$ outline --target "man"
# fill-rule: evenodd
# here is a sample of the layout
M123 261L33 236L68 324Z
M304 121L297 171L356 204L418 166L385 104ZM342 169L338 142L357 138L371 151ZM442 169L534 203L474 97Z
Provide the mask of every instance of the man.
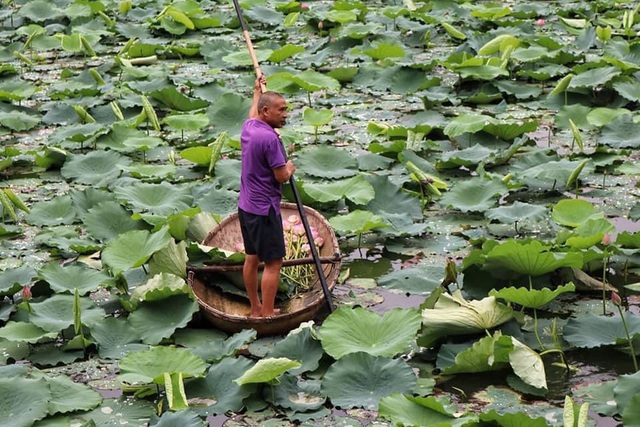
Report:
M280 208L281 196L281 185L289 180L295 171L295 167L291 161L287 161L282 143L276 130L284 126L288 115L286 101L281 95L273 92L261 93L261 88L266 82L266 77L262 76L255 81L253 99L249 115L242 128L241 135L242 167L239 200L238 204L239 216L246 255L243 271L243 278L251 305L251 317L269 317L280 313L275 307L275 299L280 279L280 271L285 253L285 246ZM258 266L261 261L265 264L260 285L262 302L258 295Z

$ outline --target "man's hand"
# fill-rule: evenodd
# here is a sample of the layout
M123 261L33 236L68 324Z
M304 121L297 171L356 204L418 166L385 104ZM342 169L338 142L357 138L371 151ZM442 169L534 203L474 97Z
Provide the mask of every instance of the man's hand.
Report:
M262 93L262 87L265 86L266 88L267 81L266 76L263 74L256 78L256 79L254 83L254 92L257 92Z

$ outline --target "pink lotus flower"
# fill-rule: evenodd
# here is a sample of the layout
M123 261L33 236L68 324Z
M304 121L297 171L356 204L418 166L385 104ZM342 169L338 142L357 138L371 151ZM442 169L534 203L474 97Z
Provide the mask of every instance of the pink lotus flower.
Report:
M299 224L298 224L293 227L293 231L296 235L301 236L305 235L305 231L303 226Z
M535 21L535 25L538 27L543 27L546 23L545 19L541 18Z
M309 253L311 249L309 244L306 243L301 246L301 251L302 249L303 253Z
M31 287L28 285L24 285L21 292L22 299L25 301L28 301L33 298L32 297Z
M606 246L610 245L612 240L610 234L604 234L602 241L602 244Z
M301 221L298 215L292 214L287 219L287 221L293 225L296 225L301 223Z
M323 237L319 236L318 236L314 239L314 243L318 248L323 246L324 242L324 241Z
M306 3L301 3L300 6L301 10L304 11L308 10L309 9L309 5Z

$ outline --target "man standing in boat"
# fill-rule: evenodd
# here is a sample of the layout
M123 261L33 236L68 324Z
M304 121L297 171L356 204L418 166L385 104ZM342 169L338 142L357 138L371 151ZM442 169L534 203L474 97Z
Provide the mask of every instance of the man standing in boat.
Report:
M287 161L283 145L276 130L284 126L288 115L286 101L281 95L274 92L261 92L261 88L266 84L266 78L262 76L255 80L253 98L248 118L243 125L241 135L242 166L238 210L246 257L243 269L243 278L250 301L252 317L268 317L278 314L279 310L275 309L275 299L280 279L280 271L285 253L285 247L280 207L282 195L282 184L288 181L296 170L291 160ZM262 302L258 294L258 267L260 262L265 263L260 286L262 297Z

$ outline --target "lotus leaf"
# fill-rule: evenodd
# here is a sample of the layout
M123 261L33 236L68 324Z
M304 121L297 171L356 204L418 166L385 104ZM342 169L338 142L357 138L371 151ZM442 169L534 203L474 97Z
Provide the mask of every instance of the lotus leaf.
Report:
M370 183L363 176L359 174L350 178L332 181L327 183L322 182L318 183L302 183L302 187L305 194L314 200L321 203L334 202L344 199L348 199L358 205L365 205L373 199L375 195L374 190Z
M106 186L115 180L121 173L120 166L125 166L131 163L131 160L118 154L113 151L93 151L86 154L73 155L68 158L61 170L61 174L66 178L81 184L92 185L99 187Z
M580 348L594 348L609 345L621 345L628 342L626 332L622 321L619 316L607 317L590 314L586 314L570 319L563 329L563 335L567 342L573 346ZM632 313L626 312L624 315L628 326L629 332L632 337L640 334L640 318Z
M91 329L91 335L97 344L100 357L107 359L120 359L129 353L149 349L148 345L140 343L140 337L137 331L129 326L126 320L109 317L95 324Z
M378 411L380 416L391 421L396 425L444 426L461 427L469 423L474 421L475 416L467 416L456 418L455 413L450 413L436 397L417 397L405 394L395 393L381 399L378 407Z
M268 383L278 378L279 376L292 369L296 369L301 366L300 362L289 359L285 357L279 358L265 358L261 359L252 367L247 370L238 378L233 381L241 386L246 384L257 383Z
M144 265L154 253L164 248L170 243L171 239L166 228L157 232L153 233L143 230L132 230L126 232L109 242L102 252L101 258L104 265L110 268L115 276L126 270Z
M456 185L444 195L440 200L440 204L444 206L449 206L458 209L463 212L483 212L493 207L497 202L499 197L507 192L507 187L501 180L495 179L490 180L483 178L471 178Z
M62 196L46 201L37 202L31 206L31 211L27 216L27 221L35 225L46 226L53 226L63 224L72 224L77 219L71 198L68 196Z
M124 397L117 399L105 399L100 407L88 412L76 416L77 418L86 422L92 422L98 425L112 425L117 422L117 425L126 425L132 427L145 427L149 425L149 420L155 413L155 407L153 403L146 400L137 399L132 401L131 399Z
M107 287L113 284L113 279L101 271L92 269L83 264L77 263L62 266L56 262L45 264L39 271L39 276L48 283L54 292L59 293L72 293L76 290L82 295L98 290L102 286Z
M422 310L422 322L423 326L419 340L424 345L430 345L445 336L479 333L492 329L510 320L513 316L512 309L496 301L495 297L487 297L480 300L465 301L459 291L455 291L453 295L442 294L436 302L434 308Z
M491 290L489 295L513 303L517 304L523 307L536 309L544 306L555 299L561 294L575 291L575 286L572 282L564 285L560 286L553 290L546 288L541 289L515 288L516 287L503 288L499 290Z
M439 287L444 277L445 273L443 267L433 266L419 263L416 267L405 268L382 275L377 280L378 286L403 292L414 295L428 295L434 290Z
M258 335L254 329L245 329L225 339L226 336L220 336L201 344L191 351L198 355L204 360L208 362L219 362L225 358L233 356L243 347L254 341Z
M99 405L102 401L101 395L97 392L85 385L73 382L70 378L64 376L60 376L55 378L47 378L47 383L50 389L51 395L51 400L49 403L49 411L51 414L56 413L64 413L82 410L86 411L90 410Z
M546 218L548 211L545 207L517 201L515 201L512 205L489 209L485 213L485 217L491 220L495 220L505 224L511 224L519 222L528 221L539 222Z
M33 344L38 342L41 340L48 340L56 338L58 332L49 332L31 323L11 321L8 321L0 330L0 337L12 342L24 342Z
M49 332L60 332L74 324L76 314L80 315L82 324L90 327L94 324L102 320L106 315L104 309L96 307L90 299L86 298L80 298L80 314L74 309L75 299L72 295L55 294L55 295L40 302L30 302L31 308L30 319L33 324Z
M332 217L329 221L336 231L345 233L355 233L360 234L372 231L372 230L387 227L389 226L381 216L376 215L369 211L356 210L345 215L337 216Z
M298 167L304 170L307 174L319 177L332 179L350 177L356 175L357 171L357 161L345 150L322 145L303 150L299 153L296 163Z
M22 286L30 284L32 280L36 278L37 276L36 270L32 267L26 264L16 268L8 268L0 273L0 296L8 295L12 295L19 290Z
M144 384L149 383L164 384L164 373L182 373L185 378L203 376L206 366L202 360L185 349L170 347L156 347L149 350L134 352L127 355L119 361L120 372L119 379L124 382L131 384Z
M148 280L146 284L142 285L136 287L131 294L131 299L139 301L156 301L167 298L174 295L178 295L189 294L190 289L184 279L179 276L166 272L162 272L155 275ZM186 243L182 242L180 243L183 245Z
M143 342L152 345L158 345L163 339L168 338L174 333L176 329L186 327L191 320L193 316L198 310L198 304L188 296L184 295L175 295L160 300L142 303L134 312L130 314L128 320L130 325L139 332Z
M291 359L299 361L301 364L300 368L290 371L291 374L296 375L306 372L314 372L320 365L320 361L324 354L321 342L312 336L312 330L309 328L305 328L298 332L289 334L285 339L276 343L273 348L267 353L267 357L275 358L282 357L287 357Z
M548 247L544 245L539 241L535 240L526 243L522 243L514 239L510 239L492 248L487 254L485 267L490 270L494 270L507 269L524 275L533 276L538 276L552 272L564 267L569 267L582 268L583 262L582 254L577 252L560 253L556 252L550 252Z
M83 222L91 236L101 241L108 242L128 231L136 230L140 230L144 228L144 224L140 221L132 220L131 213L118 203L114 201L99 203L97 206L90 208L83 218Z
M409 365L401 359L393 359L381 356L376 356L362 352L357 352L346 355L329 367L323 379L321 392L329 397L333 405L345 408L362 407L369 410L377 408L381 399L396 393L412 393L416 383L416 376Z
M501 426L511 425L512 426L519 425L531 427L546 427L548 424L544 417L531 418L528 414L522 412L508 413L500 413L496 410L492 410L485 413L479 414L479 418L480 422L495 423Z
M224 358L219 363L211 365L205 377L196 379L190 383L186 389L187 395L190 399L196 398L210 402L210 405L196 409L200 412L209 415L223 414L229 411L240 411L244 406L243 400L249 397L257 388L255 384L238 385L234 380L250 369L255 363L245 358Z
M420 314L414 309L393 309L385 313L382 317L363 308L340 307L325 320L319 331L320 340L325 351L335 359L339 359L351 353L360 352L365 352L374 356L383 356L392 357L406 350L413 341L420 326Z
M631 116L627 115L624 115L615 119L604 127L598 142L606 146L619 149L624 148L636 148L640 147L640 135L638 131L640 128L640 124L635 122Z
M7 378L0 378L0 417L4 420L11 420L11 425L17 427L30 427L37 421L46 417L49 411L48 405L51 398L51 393L45 379ZM29 407L29 411L24 409Z
M560 201L553 207L552 214L552 219L559 224L570 227L578 227L590 220L601 218L605 215L595 206L587 201L579 199L565 199Z
M295 376L287 373L282 376L279 384L274 386L272 397L270 401L279 407L286 408L301 412L318 410L323 406L327 398L320 393L321 385L320 380L300 380Z
M156 423L149 424L150 426L157 427L171 427L175 426L188 427L202 427L203 425L202 421L196 412L186 409L188 410L182 410L178 412L167 412L163 413Z

